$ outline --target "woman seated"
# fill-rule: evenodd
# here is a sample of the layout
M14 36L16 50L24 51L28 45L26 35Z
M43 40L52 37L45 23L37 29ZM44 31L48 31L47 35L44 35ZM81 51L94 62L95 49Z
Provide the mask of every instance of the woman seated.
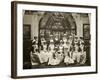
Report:
M64 59L64 63L67 65L75 63L73 62L75 61L71 58L70 53L68 49L69 48L65 48L64 50L64 54L65 58Z
M54 52L55 45L54 44L54 40L52 39L51 38L48 46L48 51L49 57L52 57Z
M59 65L61 63L62 57L63 55L58 53L58 50L55 50L55 53L54 51L53 55L50 59L48 63L48 65Z
M39 67L40 61L38 55L39 54L38 49L34 50L32 49L31 53L30 51L30 56L32 68L36 68Z
M47 45L45 40L43 41L42 42L40 50L41 48L40 52L39 56L38 54L40 61L40 63L47 63L48 59L49 55L48 57Z
M59 59L59 64L63 61L64 57L64 52L63 51L64 49L62 40L61 39L60 44L56 44L55 50L56 48L56 54L55 54L57 59Z
M79 44L77 42L74 46L73 57L72 57L74 61L75 62L79 64L80 62L80 55L81 55L79 51Z

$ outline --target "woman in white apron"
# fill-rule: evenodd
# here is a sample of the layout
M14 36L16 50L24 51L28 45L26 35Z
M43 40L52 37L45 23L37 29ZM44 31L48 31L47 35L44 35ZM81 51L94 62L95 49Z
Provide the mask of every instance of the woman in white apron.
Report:
M64 62L66 65L74 63L73 62L73 61L71 57L69 56L70 50L70 43L66 41L69 41L65 38L63 38L64 45L63 43L64 50L64 54L65 58L64 57Z
M48 47L48 51L49 59L48 64L49 66L52 62L54 52L55 54L54 47L55 49L54 41L55 40L51 39Z
M32 68L36 68L39 67L40 61L38 54L39 55L38 47L38 43L37 42L33 42L32 46L33 48L31 52L30 51L30 56Z
M74 60L69 56L69 52L67 48L66 51L64 50L66 52L64 60L64 63L67 65L75 63L74 62Z
M40 43L42 43L41 46L41 50L39 56L40 62L42 63L46 63L48 60L48 54L46 41L45 40Z
M60 63L60 61L59 56L57 51L55 50L56 51L52 54L55 56L52 56L49 60L48 66L49 65L59 65Z
M79 48L79 44L77 44L79 43L75 44L74 48L73 57L72 57L74 61L74 62L79 63L80 61L80 55Z
M73 40L74 42L73 36L70 35L68 40L69 44L70 45L68 45L70 50L69 51L69 56L72 57L73 49L73 44L74 46Z
M58 53L57 57L59 60L59 64L63 62L64 56L64 51L63 40L60 40L60 45L58 47L58 52L56 53Z

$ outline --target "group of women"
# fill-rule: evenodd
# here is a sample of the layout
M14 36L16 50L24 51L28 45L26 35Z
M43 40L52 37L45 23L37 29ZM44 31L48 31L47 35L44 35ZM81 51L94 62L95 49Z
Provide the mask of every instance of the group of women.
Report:
M86 62L86 53L85 48L84 41L82 37L80 37L69 35L70 36L65 37L67 36L64 36L60 39L59 40L56 36L55 38L51 37L48 42L44 37L42 37L40 38L40 42L37 37L34 38L32 42L32 51L30 53L31 63L34 67L36 65L38 66L42 64L45 64L46 66L53 65L51 66L55 65L59 65L58 66L62 64L66 65L64 66L73 65L84 65ZM52 34L51 36L53 36Z

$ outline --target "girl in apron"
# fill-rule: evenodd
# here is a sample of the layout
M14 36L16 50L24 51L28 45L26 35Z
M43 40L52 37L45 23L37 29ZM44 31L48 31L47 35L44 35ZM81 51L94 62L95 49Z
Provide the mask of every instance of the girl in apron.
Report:
M48 64L49 66L52 62L54 52L55 54L54 47L55 49L54 41L55 40L51 39L48 47L48 55L49 57Z
M51 59L50 60L49 65L58 65L62 62L63 58L63 53L61 52L59 52L59 44L56 44L55 47L53 55Z
M64 54L65 58L64 59L64 63L67 65L73 63L73 62L70 56L69 57L70 49L70 44L67 39L68 38L63 37L63 39L64 45L63 43L64 50Z
M64 54L65 58L64 59L64 63L67 65L75 63L73 62L75 61L71 58L70 53L70 49L67 45L65 48L64 46ZM69 45L68 42L67 44Z
M47 63L48 59L48 54L46 41L45 40L40 43L42 43L41 46L41 50L39 56L40 62L43 63Z
M32 68L36 68L39 67L40 61L39 57L38 54L39 56L38 46L36 42L34 42L32 51L30 52L30 56Z
M77 42L74 47L73 57L72 57L75 63L76 62L78 65L80 61L80 55L79 48L79 44Z
M74 41L73 36L70 35L68 40L69 44L69 50L70 48L69 52L69 56L72 57L73 49L74 42L72 41Z
M63 42L64 41L60 40L60 44L58 46L58 50L56 54L56 58L58 59L60 65L61 62L63 62L64 56L64 51Z
M47 64L52 65L59 65L60 61L60 59L58 57L58 51L57 46L54 50L53 56L51 57L49 63Z

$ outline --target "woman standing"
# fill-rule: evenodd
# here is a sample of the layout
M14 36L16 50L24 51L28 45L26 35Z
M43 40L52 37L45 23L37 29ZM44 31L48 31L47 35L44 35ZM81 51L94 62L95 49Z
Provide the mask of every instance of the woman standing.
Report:
M54 48L55 48L54 41L53 39L50 39L50 42L48 48L48 54L49 58L48 63L49 66L52 62L54 51L55 53Z
M80 64L85 64L86 60L86 53L84 43L81 43L80 45L81 53L80 51L81 55L80 60Z

